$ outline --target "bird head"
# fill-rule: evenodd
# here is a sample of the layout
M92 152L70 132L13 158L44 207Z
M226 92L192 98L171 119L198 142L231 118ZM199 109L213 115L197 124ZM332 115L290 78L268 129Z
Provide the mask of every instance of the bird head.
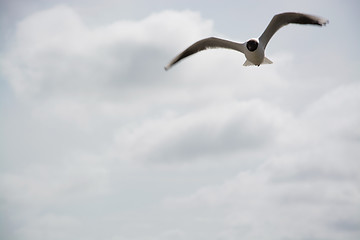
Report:
M247 49L251 52L255 51L258 47L259 43L257 39L251 39L247 41L246 45Z

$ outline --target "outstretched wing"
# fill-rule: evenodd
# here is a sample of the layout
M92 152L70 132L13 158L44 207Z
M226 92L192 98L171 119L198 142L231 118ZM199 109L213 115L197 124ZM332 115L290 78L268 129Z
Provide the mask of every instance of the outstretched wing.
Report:
M171 61L165 68L165 70L167 70L175 64L184 58L185 58L200 51L213 48L224 48L236 50L242 52L244 52L244 44L213 37L203 39L197 42L196 42L182 52Z
M299 13L291 12L285 12L287 13L283 13L275 15L259 39L260 42L264 47L265 48L272 36L282 27L286 25L291 23L300 24L309 24L322 26L326 25L329 21L326 19L319 17L311 15Z

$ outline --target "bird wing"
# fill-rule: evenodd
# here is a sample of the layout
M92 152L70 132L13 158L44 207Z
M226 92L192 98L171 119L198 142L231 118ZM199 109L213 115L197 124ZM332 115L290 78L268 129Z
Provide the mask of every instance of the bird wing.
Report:
M329 21L326 19L319 17L311 15L300 13L291 12L288 12L284 13L278 14L274 16L265 30L259 39L260 43L263 45L264 49L273 35L282 27L286 25L291 23L300 24L309 24L322 26L326 25Z
M244 44L213 37L209 37L211 38L206 38L196 42L190 46L173 59L165 68L165 70L167 70L175 64L184 58L185 58L200 51L213 48L224 48L231 49L239 51L243 53L244 51Z

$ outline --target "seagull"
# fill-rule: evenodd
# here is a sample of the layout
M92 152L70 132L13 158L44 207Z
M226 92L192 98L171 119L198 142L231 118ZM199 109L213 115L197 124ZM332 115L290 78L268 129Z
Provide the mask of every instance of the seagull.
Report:
M252 38L245 42L241 43L231 41L214 37L205 38L196 42L190 46L173 59L165 68L166 71L183 59L200 51L215 48L223 48L235 50L245 54L246 60L242 66L249 66L254 65L259 66L262 64L272 64L272 61L265 57L265 49L272 36L282 27L291 23L300 24L309 24L321 26L325 26L329 21L326 19L312 15L302 13L290 12L286 12L275 15L270 22L265 30L259 38Z

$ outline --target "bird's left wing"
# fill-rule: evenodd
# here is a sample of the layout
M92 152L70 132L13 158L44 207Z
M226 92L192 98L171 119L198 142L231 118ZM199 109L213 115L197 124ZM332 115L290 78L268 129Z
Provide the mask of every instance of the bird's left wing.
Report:
M200 51L213 48L224 48L236 50L242 52L244 52L244 44L213 37L209 37L211 38L206 38L194 43L182 52L171 61L165 68L165 70L167 70L175 64L184 58L185 58Z
M322 26L326 25L329 21L326 19L312 15L300 13L290 12L285 12L287 13L283 13L275 15L259 39L260 42L263 46L265 48L272 36L282 27L286 25L291 23L300 24L309 24Z

